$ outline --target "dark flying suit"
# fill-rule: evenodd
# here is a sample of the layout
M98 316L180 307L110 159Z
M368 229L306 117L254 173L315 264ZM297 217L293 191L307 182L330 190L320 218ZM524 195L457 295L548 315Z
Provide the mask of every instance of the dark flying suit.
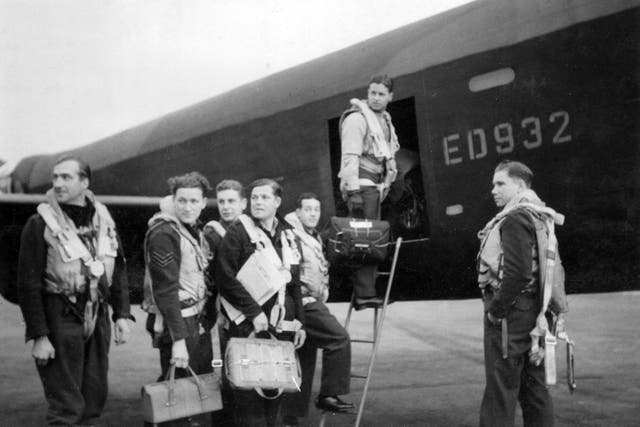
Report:
M47 413L46 420L49 425L72 425L98 417L102 412L107 396L108 353L111 334L107 302L113 307L112 319L131 318L125 264L119 243L110 286L105 273L98 282L98 313L94 331L86 340L83 334L84 310L88 297L89 281L86 269L77 269L84 276L78 276L74 285L55 279L57 248L45 240L45 232L48 228L43 218L37 213L29 219L22 232L18 268L19 300L26 326L26 339L30 340L47 335L55 351L55 358L49 360L45 366L37 366L49 407ZM90 196L85 206L59 205L60 209L75 226L81 240L94 257L96 253L96 223L98 214ZM50 205L57 205L54 199L49 198ZM112 238L117 242L114 228Z
M272 308L277 300L277 294L268 300L264 305L260 306L236 278L237 273L254 251L255 247L241 222L237 220L230 225L219 249L215 274L215 281L221 295L232 305L243 313L246 319L238 325L230 321L230 337L247 337L254 329L252 320L262 312L269 318ZM272 426L279 425L281 398L273 400L262 399L255 391L234 390L234 405L233 412L237 426ZM304 312L301 299L301 288L299 276L299 266L291 265L291 272L292 280L286 286L285 304L286 312L285 320L291 320L296 319L304 325ZM290 227L283 219L277 219L273 235L267 230L262 229L271 241L279 257L282 258L282 246L280 238L282 232ZM292 339L292 333L281 333L276 338L287 340ZM256 228L261 226L256 222Z
M497 289L490 286L483 287L483 299L485 307L484 326L484 343L486 384L480 412L480 426L514 426L516 402L520 402L525 426L553 426L553 405L545 381L544 364L536 366L529 362L528 352L531 348L531 338L529 334L535 326L541 306L539 291L537 243L534 223L528 213L521 208L513 211L506 216L500 227L500 236L503 253L502 270L502 278ZM489 321L486 312L490 312L496 318L506 320L508 333L508 358L502 359L502 326Z

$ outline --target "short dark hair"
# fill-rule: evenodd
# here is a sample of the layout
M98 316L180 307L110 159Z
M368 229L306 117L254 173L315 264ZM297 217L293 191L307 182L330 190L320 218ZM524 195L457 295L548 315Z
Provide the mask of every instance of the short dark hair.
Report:
M495 172L501 171L505 170L508 176L512 178L518 178L522 179L527 187L530 188L532 184L534 174L528 166L521 162L505 159L499 163L495 169Z
M231 179L225 179L218 183L216 187L216 194L223 191L228 190L233 190L238 192L241 198L245 198L244 187L239 181Z
M282 188L280 184L276 181L272 179L268 178L261 178L252 182L249 187L250 188L249 195L255 187L266 186L270 186L272 189L274 195L281 198L282 196Z
M320 200L316 194L312 192L304 192L298 196L296 203L296 207L298 208L302 208L302 201L305 200L312 199L316 200L320 202Z
M75 161L78 166L78 175L87 179L91 182L92 176L92 172L90 167L88 163L83 159L77 156L73 155L62 155L55 160L54 166L55 166L66 161Z
M183 188L200 188L204 197L211 188L207 179L201 174L198 172L194 171L186 174L172 177L167 180L171 194L175 195L178 189Z
M374 83L377 84L381 84L385 86L389 91L389 92L393 92L393 88L394 84L392 78L387 75L388 74L385 74L381 75L376 75L371 78L367 87Z

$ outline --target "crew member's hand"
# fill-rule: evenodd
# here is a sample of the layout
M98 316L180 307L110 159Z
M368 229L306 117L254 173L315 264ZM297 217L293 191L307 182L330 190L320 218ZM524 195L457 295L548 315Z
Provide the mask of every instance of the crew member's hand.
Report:
M172 346L172 357L170 363L175 365L178 368L187 368L189 363L189 356L186 345L186 341L182 338L181 340L175 341Z
M559 313L556 323L556 334L566 333L566 322L565 317L563 313L561 313L560 315Z
M130 328L128 319L120 318L116 320L114 332L115 334L115 341L116 345L124 344L128 341L130 334Z
M303 329L299 329L295 332L294 341L294 345L295 349L298 349L303 346L306 339L306 331Z
M55 350L48 337L46 336L42 336L33 340L32 354L38 366L44 366L48 363L49 359L55 359Z
M487 312L488 321L494 325L500 325L502 321L502 319L501 318L497 318L494 316L489 312Z
M349 211L352 216L357 217L363 216L364 212L364 201L362 196L362 192L359 190L354 191L350 191L346 194L348 195L347 202L347 206Z
M252 320L253 325L256 333L263 331L268 331L268 329L269 325L268 320L264 312L262 312Z

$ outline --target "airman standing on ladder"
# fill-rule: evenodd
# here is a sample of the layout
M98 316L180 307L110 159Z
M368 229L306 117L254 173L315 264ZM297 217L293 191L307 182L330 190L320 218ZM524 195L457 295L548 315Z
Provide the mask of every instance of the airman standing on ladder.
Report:
M352 99L350 108L343 113L340 121L341 149L340 187L349 209L349 216L370 219L380 219L380 205L386 196L397 175L395 155L399 148L398 139L389 114L386 110L388 104L393 98L393 80L386 75L373 77L369 83L366 100ZM355 297L354 302L355 309L380 306L383 300L377 296L375 287L377 264L364 264L354 269L352 280Z

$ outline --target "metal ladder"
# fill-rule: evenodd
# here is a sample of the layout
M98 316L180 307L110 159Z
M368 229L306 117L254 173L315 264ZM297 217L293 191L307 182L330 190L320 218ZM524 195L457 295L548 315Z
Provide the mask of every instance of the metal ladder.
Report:
M351 378L365 379L365 383L356 418L355 427L359 426L361 421L367 394L372 374L387 308L391 289L393 283L399 251L403 240L400 236L395 243L395 248L390 272L377 272L376 276L388 276L385 294L383 301L382 307L374 307L373 320L373 339L351 339L351 343L359 343L372 344L373 346L370 356L368 367L366 375L356 374L352 373ZM353 293L351 300L345 322L344 327L348 330L354 306L355 295ZM322 413L319 427L324 427L327 413L326 411Z

